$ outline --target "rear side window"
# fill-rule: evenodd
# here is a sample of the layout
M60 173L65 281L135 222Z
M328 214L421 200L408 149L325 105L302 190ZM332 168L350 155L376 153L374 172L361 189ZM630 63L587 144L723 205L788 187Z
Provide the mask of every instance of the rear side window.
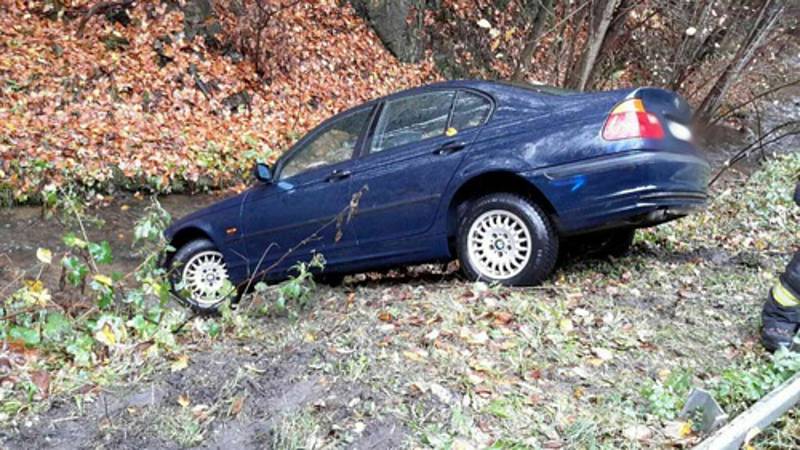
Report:
M468 92L463 91L459 91L456 98L451 123L451 127L459 131L481 125L486 119L491 109L491 102L483 96Z
M371 152L373 153L443 135L447 126L447 122L455 93L451 91L442 91L422 94L393 100L386 103L376 128L371 148Z

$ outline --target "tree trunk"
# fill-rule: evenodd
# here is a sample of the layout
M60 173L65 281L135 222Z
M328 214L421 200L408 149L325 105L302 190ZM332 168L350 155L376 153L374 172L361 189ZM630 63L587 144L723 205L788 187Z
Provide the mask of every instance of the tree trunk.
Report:
M750 31L733 58L727 65L698 108L698 122L707 123L719 107L731 86L737 81L744 69L748 66L766 38L774 28L784 7L783 3L776 4L774 0L765 0L759 10L757 18Z
M574 87L576 74L580 63L580 58L575 56L581 27L584 20L588 17L590 21L589 26L591 30L591 21L592 15L585 10L581 5L576 5L575 10L569 14L569 31L570 39L556 61L557 66L563 61L565 61L565 70L563 83L559 85L567 88ZM566 32L566 26L561 34L562 37Z
M522 80L530 69L534 53L538 47L540 39L544 30L544 26L546 22L546 16L552 15L552 4L553 0L542 0L537 8L530 31L526 39L526 44L522 50L513 75L512 79L516 81Z
M677 90L687 77L690 69L703 48L706 44L713 31L706 33L706 24L716 0L704 0L696 3L696 8L691 19L691 25L694 26L700 36L689 36L684 32L679 46L677 47L672 59L672 78L669 85L672 90ZM698 45L696 41L702 41Z
M586 84L586 88L595 88L596 86L594 81L598 75L603 76L604 82L608 81L609 77L602 73L598 73L597 69L603 66L610 59L612 72L614 68L615 58L615 49L620 48L619 44L625 40L623 39L649 20L653 13L645 19L639 25L635 24L629 28L627 24L627 15L638 6L640 0L622 0L618 7L617 11L607 31L605 40L600 49L597 61L595 63L595 67L591 72Z
M621 0L605 0L604 4L597 5L602 7L602 13L596 27L591 24L590 36L585 49L581 58L580 75L573 87L584 92L606 38L609 27L614 17L614 13Z

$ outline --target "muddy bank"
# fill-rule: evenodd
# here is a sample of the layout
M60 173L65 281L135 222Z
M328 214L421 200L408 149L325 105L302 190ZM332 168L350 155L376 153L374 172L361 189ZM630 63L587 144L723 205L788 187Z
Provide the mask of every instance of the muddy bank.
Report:
M55 400L47 412L30 420L16 433L0 431L0 440L6 448L82 449L87 448L149 449L205 448L210 449L291 448L308 444L315 434L348 444L349 448L364 449L397 448L404 441L407 430L393 419L375 413L390 400L386 395L366 385L325 373L324 367L337 363L337 356L320 345L310 344L270 353L256 342L223 345L192 354L190 367L154 378L98 391L88 397L82 413L68 397Z

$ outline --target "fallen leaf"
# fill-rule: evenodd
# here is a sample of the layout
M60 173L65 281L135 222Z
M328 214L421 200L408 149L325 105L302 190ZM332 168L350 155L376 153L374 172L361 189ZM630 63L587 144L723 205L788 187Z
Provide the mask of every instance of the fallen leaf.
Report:
M499 311L493 312L494 319L494 323L500 325L504 325L509 323L513 319L513 315L507 312Z
M100 342L110 347L116 343L116 337L109 323L107 323L102 326L102 328L95 333L95 338Z
M429 386L431 393L439 399L443 403L449 405L452 401L452 395L447 389L440 385L436 383L431 383Z
M171 372L175 372L180 371L188 367L189 358L188 355L180 355L176 360L172 362L171 367L170 365Z
M460 330L460 337L470 344L475 345L483 345L487 343L489 339L488 335L485 331L481 331L477 333L473 333L467 328L465 327Z
M589 358L588 361L590 365L597 367L601 366L604 362L605 361L599 358Z
M240 395L231 403L231 407L228 411L228 416L237 416L241 412L244 405L244 401L245 397L244 395Z
M426 341L431 342L435 341L439 336L441 332L437 329L435 329L425 335L424 338Z
M31 381L35 384L43 398L47 398L49 394L50 378L50 374L46 371L36 371L31 374Z
M36 254L37 259L42 263L44 264L48 264L48 265L52 263L52 254L51 250L44 248L38 248Z
M93 278L94 278L94 280L103 285L110 287L113 285L113 280L109 277L105 275L101 274L95 274Z
M623 430L623 436L628 439L638 441L644 441L652 438L653 434L652 430L648 427L643 425L635 425L628 427Z
M612 359L613 359L613 353L611 350L604 348L600 347L596 347L592 349L592 351L597 357L604 361L608 361Z
M354 426L353 430L356 434L360 434L366 429L366 425L362 422L357 422Z
M413 351L404 351L403 354L407 359L418 362L421 362L426 360L428 356L427 352L420 350Z
M185 407L186 407L191 403L189 398L187 394L182 394L178 397L177 401L180 406Z
M573 396L577 399L579 399L583 397L585 393L584 389L581 387L576 387L573 392Z
M453 450L474 450L475 448L471 443L465 440L460 438L456 438L452 443L451 448Z
M664 433L667 437L676 440L680 440L685 438L692 433L692 421L670 421L665 424Z

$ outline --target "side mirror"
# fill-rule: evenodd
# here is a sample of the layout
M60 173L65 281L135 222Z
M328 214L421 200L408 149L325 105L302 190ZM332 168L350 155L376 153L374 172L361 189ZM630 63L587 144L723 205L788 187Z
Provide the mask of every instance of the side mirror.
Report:
M271 183L273 180L272 173L270 168L267 164L263 163L257 163L253 171L256 178L260 181L266 183Z

